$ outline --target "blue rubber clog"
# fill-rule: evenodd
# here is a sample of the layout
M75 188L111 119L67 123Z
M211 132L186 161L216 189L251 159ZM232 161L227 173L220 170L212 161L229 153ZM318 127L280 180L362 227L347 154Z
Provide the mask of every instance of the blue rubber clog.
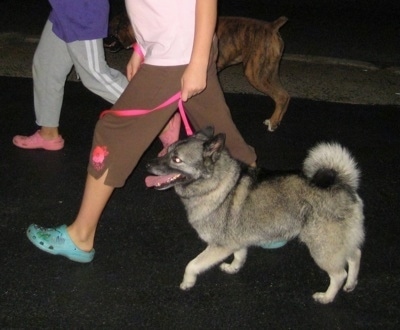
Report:
M72 241L67 231L67 226L65 225L55 228L44 228L32 223L28 228L26 233L29 240L38 248L50 254L63 256L73 261L83 263L88 263L92 261L94 257L95 251L94 249L88 252L79 249Z

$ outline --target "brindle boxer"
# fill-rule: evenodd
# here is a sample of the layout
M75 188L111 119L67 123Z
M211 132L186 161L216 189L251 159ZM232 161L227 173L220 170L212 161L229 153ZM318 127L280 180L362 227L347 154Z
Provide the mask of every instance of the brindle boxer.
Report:
M135 36L127 14L124 13L114 16L109 23L109 36L104 39L104 47L109 48L113 52L117 52L124 48L126 49L130 49L135 41Z
M263 121L268 127L268 131L274 131L280 123L287 109L289 103L290 97L287 91L281 85L279 74L279 67L284 47L284 43L279 33L279 29L287 22L287 17L281 17L273 22L267 22L250 18L238 17L219 17L216 33L219 39L219 55L217 63L218 70L220 71L229 66L241 63L243 63L244 73L250 84L256 89L272 98L275 103L275 109L270 119ZM129 48L134 43L135 39L133 31L126 14L122 14L113 18L110 23L110 32L116 42L112 45L112 38L104 42L105 46L117 51L123 48Z

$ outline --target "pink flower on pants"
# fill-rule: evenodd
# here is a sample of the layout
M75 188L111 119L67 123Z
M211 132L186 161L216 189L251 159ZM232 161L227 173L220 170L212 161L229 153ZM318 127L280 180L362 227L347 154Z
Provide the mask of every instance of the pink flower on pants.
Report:
M109 153L106 146L97 146L93 149L92 156L92 164L95 169L99 171L100 170L102 169L104 165L104 161L106 157L107 157Z

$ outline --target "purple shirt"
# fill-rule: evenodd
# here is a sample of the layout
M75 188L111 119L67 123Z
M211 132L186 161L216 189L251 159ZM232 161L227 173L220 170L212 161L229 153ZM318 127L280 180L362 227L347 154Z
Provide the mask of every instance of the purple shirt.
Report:
M90 40L103 38L107 36L108 30L109 11L110 9L108 0L49 0L52 10L49 19L53 24L53 32L65 42L71 42L79 40Z

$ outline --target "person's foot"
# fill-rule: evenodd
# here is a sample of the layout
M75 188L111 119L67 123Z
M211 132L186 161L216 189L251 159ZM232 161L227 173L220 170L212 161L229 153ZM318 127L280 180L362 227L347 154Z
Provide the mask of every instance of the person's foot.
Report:
M179 139L180 128L181 124L181 118L179 112L176 112L167 125L167 127L159 136L160 139L163 145L163 149L160 151L158 155L159 157L164 156L167 152L168 147Z
M47 140L43 138L40 134L40 129L36 133L30 136L26 136L18 135L14 136L13 140L13 144L19 148L28 149L43 149L53 151L61 150L64 146L64 139L60 135L56 138Z
M77 247L68 234L67 226L65 225L55 228L47 228L41 227L35 224L31 224L28 228L26 233L29 240L38 248L50 254L63 256L73 261L83 263L87 263L93 260L95 253L94 249L88 252L84 251Z

